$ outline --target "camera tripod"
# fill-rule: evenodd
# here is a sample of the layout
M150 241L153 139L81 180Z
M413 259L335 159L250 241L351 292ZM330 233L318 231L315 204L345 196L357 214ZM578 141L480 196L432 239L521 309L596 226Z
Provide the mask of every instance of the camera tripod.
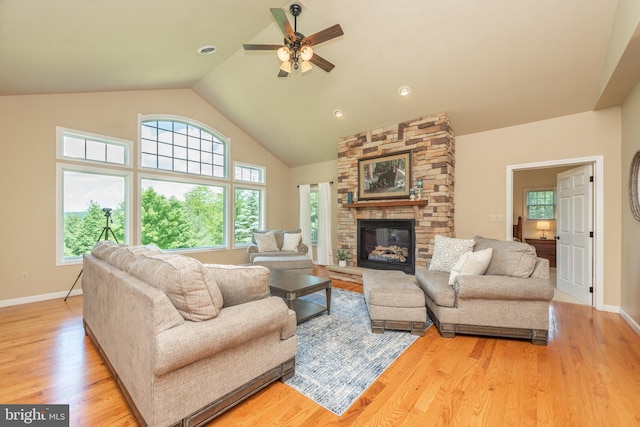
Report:
M96 242L96 243L100 241L104 236L104 240L109 240L109 234L110 232L113 239L116 243L119 243L113 231L109 225L114 221L110 218L112 209L110 208L103 208L103 212L105 213L106 221L105 227L103 227L102 231ZM68 293L64 299L64 303L65 302L74 288L77 282L80 278L83 272L82 268L72 285L72 286Z

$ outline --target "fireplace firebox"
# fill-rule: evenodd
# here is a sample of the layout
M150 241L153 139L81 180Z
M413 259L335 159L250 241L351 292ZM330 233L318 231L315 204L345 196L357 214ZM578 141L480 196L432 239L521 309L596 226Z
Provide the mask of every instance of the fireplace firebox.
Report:
M415 268L415 220L407 219L360 219L358 225L357 266L366 268L403 271L408 274L414 274Z

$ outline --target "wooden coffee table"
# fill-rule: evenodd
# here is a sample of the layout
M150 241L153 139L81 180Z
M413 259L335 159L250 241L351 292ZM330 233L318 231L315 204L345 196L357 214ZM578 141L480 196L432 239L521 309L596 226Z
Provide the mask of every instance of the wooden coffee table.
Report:
M287 304L289 308L295 310L298 324L311 318L319 315L325 312L330 315L331 287L331 280L327 278L318 277L294 271L277 269L271 269L269 282L271 294L283 298ZM316 292L324 289L326 293L326 307L321 305L298 299L298 297Z

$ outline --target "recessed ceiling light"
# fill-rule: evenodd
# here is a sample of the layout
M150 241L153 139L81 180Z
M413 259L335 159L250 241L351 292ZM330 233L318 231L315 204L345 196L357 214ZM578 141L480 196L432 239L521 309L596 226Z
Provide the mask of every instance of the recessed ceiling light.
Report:
M334 116L337 117L342 117L344 115L343 111L339 109L335 109L333 112Z
M411 90L411 88L407 86L401 86L398 90L398 94L401 96L406 96L410 94Z
M215 52L217 49L215 46L211 45L206 45L208 46L203 46L198 49L198 53L204 55L209 55L215 53Z

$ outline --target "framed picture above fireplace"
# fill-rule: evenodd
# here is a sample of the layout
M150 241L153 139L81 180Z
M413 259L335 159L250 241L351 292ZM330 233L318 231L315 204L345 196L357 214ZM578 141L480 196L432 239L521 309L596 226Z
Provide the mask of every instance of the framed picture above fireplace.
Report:
M411 166L412 164L411 151L406 151L382 156L359 159L358 164L358 177L359 187L358 200L379 199L409 198L411 185Z

